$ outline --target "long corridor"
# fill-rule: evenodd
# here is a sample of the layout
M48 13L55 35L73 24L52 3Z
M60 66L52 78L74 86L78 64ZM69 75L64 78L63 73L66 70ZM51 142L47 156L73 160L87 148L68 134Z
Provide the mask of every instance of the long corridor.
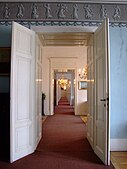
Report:
M4 162L0 162L0 169L115 169L112 165L108 167L109 166L105 166L93 152L86 138L86 126L79 116L75 116L73 107L69 105L66 98L61 98L59 105L55 107L55 115L51 116L48 117L43 124L43 137L40 142L35 152L32 154L17 161L12 164L9 164Z
M40 143L37 149L37 152L44 155L45 153L45 157L46 161L44 161L45 167L43 168L56 169L107 169L113 169L113 166L108 167L103 165L99 158L95 155L86 137L86 124L81 120L80 116L75 116L74 114L74 110L73 106L70 106L69 103L65 97L64 97L62 98L61 98L58 104L59 105L55 107L55 115L48 117L44 123L43 132L43 138Z
M74 116L74 110L72 106L70 106L66 98L61 98L60 102L59 100L59 105L55 107L55 115L53 116L48 117L44 123L43 132L43 138L40 143L37 149L37 151L46 152L58 152L59 155L65 155L69 152L70 153L69 157L73 157L73 153L77 153L87 151L87 152L91 152L92 150L86 138L86 127L79 116Z

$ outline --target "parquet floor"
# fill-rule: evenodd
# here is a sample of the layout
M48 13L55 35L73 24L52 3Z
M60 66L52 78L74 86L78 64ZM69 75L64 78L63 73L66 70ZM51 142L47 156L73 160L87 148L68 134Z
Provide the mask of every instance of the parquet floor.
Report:
M116 169L127 169L127 152L111 152L111 161L115 168Z

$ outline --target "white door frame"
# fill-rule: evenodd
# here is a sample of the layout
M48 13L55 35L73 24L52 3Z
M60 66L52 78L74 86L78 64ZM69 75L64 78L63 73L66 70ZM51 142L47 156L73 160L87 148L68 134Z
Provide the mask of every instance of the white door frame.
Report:
M38 33L54 33L63 32L61 33L66 32L89 32L94 33L95 31L98 27L94 26L83 26L85 27L79 26L52 26L54 27L48 26L31 26L31 29ZM77 105L77 95L76 97L77 89L76 91L77 87L75 87L75 94L76 98L74 99L76 99L75 106ZM53 72L53 68L51 69L50 67L50 71L51 73ZM52 81L52 77L50 75L50 82ZM77 76L77 68L76 70L76 78ZM51 95L51 91L52 91L50 86L50 93ZM77 84L77 79L76 81L76 86ZM109 131L110 133L110 129L109 127ZM53 114L52 111L51 113ZM108 79L110 80L110 78ZM110 81L109 82L110 85ZM75 112L76 114L76 111Z
M96 26L31 26L31 29L37 33L56 33L63 32L61 33L66 32L89 32L94 33L97 28ZM77 88L77 79L75 82L76 85L75 90L75 97L76 95L75 100L76 98L75 102L75 106L77 105L77 98L76 94L78 89ZM53 115L51 103L51 102L50 100L49 107L50 115ZM72 67L74 68L72 69L76 69L75 74L76 80L77 78L77 68ZM51 75L52 71L50 67L49 73L50 72L50 77ZM75 108L75 115L76 113L77 112L76 107ZM52 82L51 77L50 78L50 83ZM50 88L50 93L52 92L51 87ZM49 93L50 98L51 96ZM69 69L69 66L68 67ZM57 67L56 68L57 70Z
M71 69L75 71L75 108L74 110L76 111L74 111L76 115L77 109L76 110L77 106L77 89L78 91L77 86L77 68L76 64L77 62L77 58L67 58L63 57L65 58L50 58L50 114L53 115L54 113L54 95L53 90L54 92L53 84L54 86L53 82L54 84L54 70L59 69Z

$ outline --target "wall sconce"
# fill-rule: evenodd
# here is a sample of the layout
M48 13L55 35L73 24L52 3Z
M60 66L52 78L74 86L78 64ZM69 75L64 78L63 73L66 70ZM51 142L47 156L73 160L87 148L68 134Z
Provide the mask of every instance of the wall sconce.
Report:
M87 66L86 64L85 68L81 69L83 70L79 69L78 70L78 74L81 79L86 80L87 80Z

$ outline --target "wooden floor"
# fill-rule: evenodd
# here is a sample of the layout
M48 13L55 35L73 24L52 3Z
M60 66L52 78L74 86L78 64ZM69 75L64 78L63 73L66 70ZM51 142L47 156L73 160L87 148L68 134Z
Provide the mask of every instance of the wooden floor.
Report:
M111 152L111 159L113 166L114 164L115 169L127 169L127 152Z

